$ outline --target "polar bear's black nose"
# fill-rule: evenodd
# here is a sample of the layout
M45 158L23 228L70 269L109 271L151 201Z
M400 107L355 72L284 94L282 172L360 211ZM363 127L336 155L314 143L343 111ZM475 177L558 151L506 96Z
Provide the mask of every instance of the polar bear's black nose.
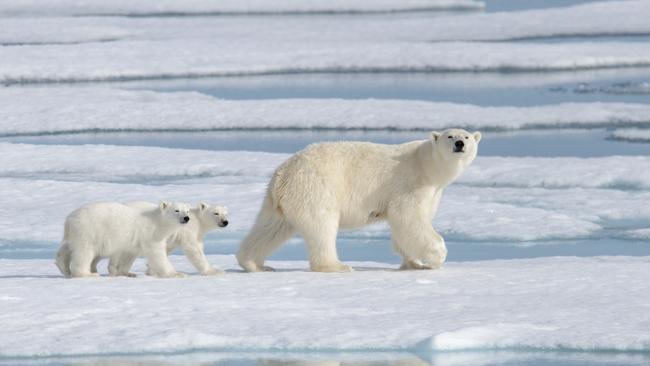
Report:
M187 222L191 219L187 216L185 216L183 219L184 222Z
M456 149L462 149L464 146L464 142L459 140L460 141L456 141L455 144Z
M222 224L224 227L228 225L229 222L227 220L223 220L225 221L222 221Z

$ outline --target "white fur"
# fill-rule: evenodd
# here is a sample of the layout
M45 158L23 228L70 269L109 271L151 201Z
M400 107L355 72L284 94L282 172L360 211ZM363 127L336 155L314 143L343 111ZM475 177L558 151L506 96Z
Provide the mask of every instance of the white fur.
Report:
M437 268L444 262L447 252L444 240L431 226L444 188L456 179L475 158L481 136L479 132L471 134L461 129L451 129L441 133L433 132L430 139L395 145L389 145L360 142L338 142L313 144L290 158L275 171L268 188L261 210L251 231L242 242L237 255L240 265L247 271L270 270L264 264L265 259L284 242L297 232L303 236L307 244L311 270L329 272L351 271L350 267L339 261L336 249L336 237L339 229L359 227L385 219L391 227L393 247L403 258L403 269ZM463 152L454 152L456 141L463 141Z
M190 206L185 204L163 202L158 206L147 209L138 209L118 203L106 202L85 205L74 211L66 218L62 243L56 258L56 263L63 275L70 277L84 277L97 275L93 268L101 257L110 257L109 272L111 276L136 276L128 271L136 257L146 256L153 275L160 277L174 277L178 275L167 258L165 239L182 225L189 214Z
M165 239L167 244L166 249L168 255L176 248L181 247L185 255L201 274L206 275L216 275L224 272L213 267L207 260L204 253L204 246L203 237L210 231L228 225L229 215L228 210L225 206L212 205L205 203L199 203L196 208L192 208L189 213L190 221L178 229ZM147 202L128 202L127 206L143 209L152 208L157 205Z

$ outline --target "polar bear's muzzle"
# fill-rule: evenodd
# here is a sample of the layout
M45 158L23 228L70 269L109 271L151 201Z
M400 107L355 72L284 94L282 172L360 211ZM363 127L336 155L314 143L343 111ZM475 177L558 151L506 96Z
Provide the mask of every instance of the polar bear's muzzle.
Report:
M187 224L190 220L189 216L185 216L180 218L180 223L183 224Z
M454 150L452 150L456 153L461 153L465 151L465 145L463 141L459 140L454 143Z

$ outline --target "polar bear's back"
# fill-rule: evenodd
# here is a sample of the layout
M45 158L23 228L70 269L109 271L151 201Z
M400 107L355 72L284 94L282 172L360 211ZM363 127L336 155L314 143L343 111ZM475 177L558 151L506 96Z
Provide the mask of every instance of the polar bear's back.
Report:
M369 212L382 211L383 197L388 195L384 190L391 189L392 183L387 181L399 176L395 171L401 169L405 160L401 157L413 153L422 142L415 142L397 145L378 144L365 142L331 142L312 144L283 163L276 171L269 186L269 193L276 208L299 216L313 214L323 210L340 212L342 225L356 226L367 222ZM305 212L306 208L312 212Z
M384 169L394 157L398 156L404 152L409 144L395 145L380 144L364 142L344 141L340 142L329 142L312 144L303 150L297 153L279 167L276 171L277 176L281 176L289 172L293 174L317 173L322 176L333 178L340 176L362 175L366 172L374 172Z
M140 219L141 215L139 211L123 204L111 202L102 202L85 205L72 212L66 219L64 229L64 242L77 243L76 245L92 245L101 248L107 243L129 242L133 235L133 229L138 228L137 223Z

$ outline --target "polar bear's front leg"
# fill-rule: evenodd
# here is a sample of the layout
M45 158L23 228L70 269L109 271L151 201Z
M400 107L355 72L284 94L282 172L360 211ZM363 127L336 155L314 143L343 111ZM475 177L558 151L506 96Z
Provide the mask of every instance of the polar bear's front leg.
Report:
M147 265L148 267L147 274L152 276L168 278L171 277L185 277L185 274L176 272L167 255L166 243L164 240L163 242L155 243L151 245L146 252L145 255L148 261Z
M402 264L401 265L399 269L402 270L427 270L435 268L431 265L426 263L423 263L418 260L414 260L403 258Z
M212 266L207 260L204 253L203 246L203 242L183 242L182 247L184 253L189 260L202 275L216 275L221 274L224 272L217 269Z
M403 258L401 269L429 269L438 268L445 262L447 251L444 240L432 227L428 217L420 215L421 211L412 206L403 210L398 206L389 209L388 216L388 221L391 228L392 238L394 248Z
M338 257L336 246L336 241L338 230L338 217L332 217L328 218L324 215L319 215L320 221L307 223L299 228L306 242L309 256L310 269L315 272L351 272L352 268L348 265L343 264Z
M108 267L109 273L112 276L117 276L136 277L136 274L129 271L138 255L131 253L121 253L113 256L110 259Z
M98 273L91 272L91 267L95 254L91 249L84 247L76 246L71 252L70 265L71 277L89 277L98 276Z

